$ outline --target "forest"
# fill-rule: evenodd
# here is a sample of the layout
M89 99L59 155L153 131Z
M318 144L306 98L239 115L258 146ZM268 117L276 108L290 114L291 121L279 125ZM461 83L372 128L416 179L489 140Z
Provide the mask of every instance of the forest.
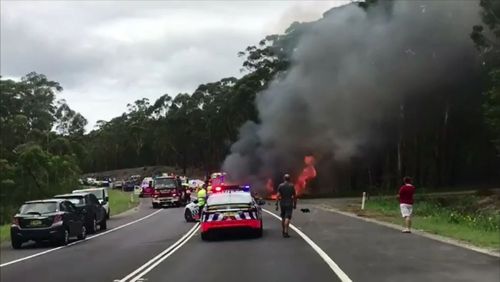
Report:
M270 169L234 169L236 173L251 173L258 177L276 177L283 169L272 169L280 164L282 153L274 147L288 148L286 154L293 154L293 159L284 166L295 176L301 171L304 154L315 155L318 178L315 184L319 192L341 194L370 187L374 189L393 189L404 175L412 176L418 186L441 188L497 185L500 181L500 28L500 1L482 0L477 2L477 21L473 16L468 27L448 30L439 26L457 22L438 18L448 6L437 7L438 12L401 8L397 2L404 2L411 6L408 1L368 1L332 9L315 22L294 22L281 34L270 35L234 55L242 57L242 77L230 77L199 85L193 93L160 94L156 100L140 99L127 104L128 111L108 121L101 120L88 132L86 118L57 97L64 87L42 74L31 72L19 80L0 78L0 192L3 223L19 203L28 199L45 197L69 190L77 185L77 179L83 173L153 165L169 165L184 169L195 167L210 172L231 164L232 156L254 156L263 151L273 156L268 164L264 156L257 156L256 165ZM303 124L330 129L338 134L326 140L321 132L304 128L306 139L294 138L294 122L302 117L315 118L328 99L309 91L329 92L328 86L343 93L331 107L335 121L326 125L305 120ZM367 28L376 25L390 26L390 21L414 26L412 22L400 20L407 12L406 19L418 20L422 16L429 24L419 29L408 30L392 41L378 38L384 45L363 44L361 36L353 37L359 31L368 41L377 30ZM299 86L292 84L297 94L288 100L283 87L300 71L311 69L322 77L330 70L345 78L342 89L336 88L335 81L326 83L306 80ZM289 107L295 119L282 121L286 128L277 129L269 117L273 113L262 100L288 105L287 101L302 101L312 113ZM370 55L374 65L361 65L356 81L346 72L330 66L358 54ZM307 62L309 52L317 46L312 44L318 37L331 49L313 52L323 55L324 61ZM258 146L251 149L237 145L244 143L249 125L258 127ZM380 86L371 97L344 91L347 86L360 93L372 86L374 78ZM344 17L354 20L351 27L329 28ZM378 107L382 100L408 90L413 91ZM465 38L463 48L450 44L454 36ZM345 142L355 144L353 151L345 154ZM401 74L398 68L405 59L405 69L415 69ZM352 99L378 99L361 105ZM329 190L329 181L335 182L335 190ZM274 144L285 139L294 144ZM309 146L296 145L310 139ZM323 140L333 143L330 150ZM371 116L365 113L373 111L379 114ZM349 126L364 129L352 131ZM352 47L357 42L365 47ZM264 139L264 134L270 134L272 138ZM381 49L394 51L390 55ZM370 118L366 123L360 116Z

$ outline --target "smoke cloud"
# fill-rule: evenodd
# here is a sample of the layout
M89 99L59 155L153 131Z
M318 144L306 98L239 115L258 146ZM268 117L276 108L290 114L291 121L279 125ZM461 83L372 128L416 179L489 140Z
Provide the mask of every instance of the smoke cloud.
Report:
M239 140L231 146L231 153L224 162L223 169L233 178L263 187L268 177L276 177L286 172L296 175L303 167L304 156L309 154L334 161L344 161L363 153L363 148L374 145L385 138L377 129L377 125L385 121L390 111L397 111L402 100L409 96L435 92L436 85L451 84L462 79L477 63L476 51L469 36L472 26L480 21L478 3L474 1L381 1L366 11L353 4L330 10L301 37L292 57L292 66L283 78L274 80L266 90L258 94L256 101L260 119L260 124L248 122L241 127Z

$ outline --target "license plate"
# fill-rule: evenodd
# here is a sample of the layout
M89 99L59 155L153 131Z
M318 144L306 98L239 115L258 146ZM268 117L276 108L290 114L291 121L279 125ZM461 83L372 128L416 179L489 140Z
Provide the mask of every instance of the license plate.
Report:
M38 226L42 225L42 221L40 220L32 220L31 222L31 226Z
M236 213L232 212L225 212L224 215L227 216L236 216Z

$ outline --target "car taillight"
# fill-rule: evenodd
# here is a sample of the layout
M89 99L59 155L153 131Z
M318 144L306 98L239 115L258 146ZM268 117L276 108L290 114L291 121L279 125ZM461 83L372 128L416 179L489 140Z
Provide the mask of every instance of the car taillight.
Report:
M61 225L63 222L63 216L60 214L58 214L54 216L53 223L52 225Z
M219 192L223 189L220 187L216 187L215 190L217 192Z
M12 225L19 226L19 219L15 217L13 217L12 221Z

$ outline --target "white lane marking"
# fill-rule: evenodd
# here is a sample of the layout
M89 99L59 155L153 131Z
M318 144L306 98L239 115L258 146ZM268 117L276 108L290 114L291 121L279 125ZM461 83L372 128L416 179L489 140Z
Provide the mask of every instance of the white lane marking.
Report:
M140 279L147 273L167 258L186 243L198 230L199 226L199 223L196 223L189 231L184 234L181 238L171 245L166 249L157 255L141 266L125 277L120 280L113 280L115 281L124 282L129 279L131 279L130 282L138 281Z
M352 282L352 280L348 277L346 273L344 273L336 263L330 258L326 252L325 252L305 234L292 224L290 224L289 227L305 240L318 254L328 265L337 276L342 282ZM265 209L261 209L271 215L277 219L281 221L281 218L275 214Z
M80 240L70 243L67 245L54 248L44 251L25 257L21 258L1 264L0 263L0 268L6 266L20 262L49 253L53 252L57 250L77 244L104 235L115 231L136 223L146 219L162 211L163 210L158 210L148 215L133 221L114 228L108 230L104 232L88 237L84 240Z

